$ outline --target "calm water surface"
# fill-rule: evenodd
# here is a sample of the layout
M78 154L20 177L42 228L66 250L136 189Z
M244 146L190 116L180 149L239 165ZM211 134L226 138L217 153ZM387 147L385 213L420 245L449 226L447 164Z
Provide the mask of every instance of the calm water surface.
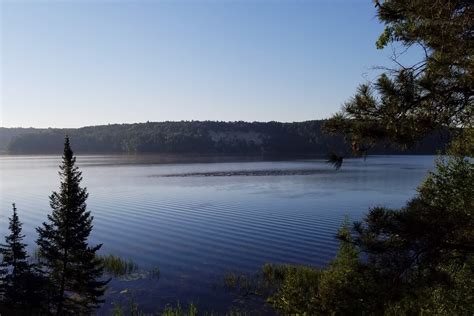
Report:
M113 301L125 301L132 298L143 307L152 311L167 304L193 302L204 309L222 312L231 304L238 305L236 298L222 290L222 276L229 271L255 272L264 262L281 262L322 266L328 263L338 249L334 236L346 214L352 220L360 219L369 208L375 206L400 207L416 193L416 187L433 166L434 156L370 156L366 161L359 159L347 160L340 171L335 171L322 160L259 161L199 163L174 163L153 157L105 156L78 156L77 163L83 173L83 185L87 186L90 194L88 205L94 216L94 228L91 243L103 243L102 253L112 253L125 258L131 258L143 269L161 268L160 280L147 278L134 281L112 280L106 303L99 312L106 315ZM35 230L50 211L48 197L58 187L59 181L57 173L60 158L55 156L0 156L0 232L3 237L7 230L7 219L11 212L11 203L16 202L30 249L34 250ZM275 176L272 171L280 171Z

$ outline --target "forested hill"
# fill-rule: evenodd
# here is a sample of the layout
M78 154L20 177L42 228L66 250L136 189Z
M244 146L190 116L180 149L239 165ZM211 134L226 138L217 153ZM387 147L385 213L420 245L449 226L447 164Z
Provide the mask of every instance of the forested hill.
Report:
M267 122L227 122L205 121L181 121L179 122L153 122L130 124L118 124L86 127L75 129L0 128L0 152L15 154L34 154L61 153L65 134L69 135L77 153L190 153L213 154L325 154L331 151L345 152L345 146L342 138L326 135L320 130L324 121L309 121L293 123ZM431 136L415 148L404 152L408 154L432 154L445 147L441 138L437 136ZM389 154L398 153L395 149L384 146L380 146L371 153L378 154Z

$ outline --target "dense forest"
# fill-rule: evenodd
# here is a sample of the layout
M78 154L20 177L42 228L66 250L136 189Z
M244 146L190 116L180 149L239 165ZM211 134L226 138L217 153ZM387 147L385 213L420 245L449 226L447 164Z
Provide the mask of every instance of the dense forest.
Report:
M326 154L330 152L337 152L343 155L347 149L342 136L325 134L322 130L324 120L309 121L292 123L270 122L241 122L193 121L167 122L151 122L131 124L118 124L86 127L75 129L68 129L0 128L0 152L18 154L30 154L61 153L63 140L66 134L75 139L75 145L77 153L185 153L218 154ZM439 150L443 150L446 139L439 134L435 134L425 138L422 142L404 153L409 154L434 154ZM370 153L377 154L387 154L402 153L399 149L378 144Z

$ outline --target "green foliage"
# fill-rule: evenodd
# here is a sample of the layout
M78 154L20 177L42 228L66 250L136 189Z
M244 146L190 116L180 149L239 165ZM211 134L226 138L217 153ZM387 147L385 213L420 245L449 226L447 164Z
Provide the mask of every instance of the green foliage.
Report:
M180 122L165 122L111 125L87 127L76 129L36 129L38 130L0 128L0 148L5 148L11 153L61 153L63 136L66 132L75 139L75 150L80 153L190 153L215 154L326 154L329 146L332 150L345 151L345 145L342 137L329 135L322 133L321 128L324 121L312 121L289 123L269 122L265 123L196 121L184 121ZM424 141L424 145L413 153L435 153L437 149L443 148L443 142L436 134ZM375 153L395 153L394 149L389 151L382 146L373 149Z
M318 291L318 287L321 277L321 271L309 267L285 265L278 266L266 265L263 268L263 273L267 282L271 283L275 286L275 290L273 294L269 296L268 301L272 306L286 314L309 315L319 315L321 312L320 300Z
M196 316L197 314L197 310L196 306L192 303L189 304L187 309L183 309L180 304L179 301L176 307L169 306L165 307L165 308L162 314L164 316Z
M112 254L110 254L103 256L98 256L98 258L102 264L104 268L104 272L111 275L115 277L119 277L124 276L130 274L134 272L138 269L138 265L131 259L125 260L119 257ZM158 274L159 276L159 269Z
M474 129L470 128L468 129L464 129L462 133L457 136L451 144L449 151L450 154L455 156L464 157L462 156L469 157L474 157Z
M402 312L407 313L418 312L422 310L441 311L445 310L449 314L457 314L464 310L474 311L473 299L464 293L474 293L473 284L470 280L474 277L474 268L472 259L474 254L474 168L472 163L466 159L455 157L446 160L440 159L437 163L437 171L431 173L419 189L419 195L408 203L406 207L399 210L392 210L384 208L373 208L363 222L355 224L354 231L356 235L354 241L358 248L367 255L367 264L372 270L375 279L383 280L384 291L388 309L398 313Z
M338 315L345 315L349 314L356 315L362 315L373 309L372 304L371 290L373 285L365 268L359 260L359 252L352 242L352 238L348 219L347 218L339 231L338 236L341 240L339 250L335 258L330 264L328 268L322 271L318 289L322 314L328 313Z
M133 299L129 300L128 313L126 310L122 305L117 303L113 303L113 308L111 312L111 315L116 316L122 316L126 315L135 316L143 316L148 315L139 309L139 307ZM154 314L149 314L152 315Z
M116 316L124 316L125 314L125 313L121 305L117 303L112 303L113 307L113 308L110 313L111 315Z
M258 280L255 276L232 272L229 272L224 275L224 288L231 291L238 292L245 296L250 294L254 294L258 291L259 287Z
M5 237L6 244L0 245L0 252L2 259L0 266L1 270L0 288L1 292L0 299L0 313L7 315L12 314L23 314L27 315L44 313L44 306L47 299L46 292L46 288L48 281L37 271L37 267L29 262L29 257L26 251L26 244L23 243L22 224L19 219L15 204L13 204L13 214L9 221L9 225L10 235Z
M346 139L351 145L354 152L363 152L371 148L375 143L384 142L391 144L397 144L402 148L411 147L425 137L436 131L449 131L456 139L465 129L473 129L474 105L474 74L473 67L474 47L472 43L472 33L474 29L474 6L472 1L456 0L441 1L421 0L408 1L402 0L382 0L376 2L378 10L378 19L387 26L377 41L377 48L383 48L394 42L400 43L406 50L415 45L425 56L418 62L411 65L403 65L399 62L397 53L393 56L396 67L381 74L376 82L361 85L353 98L346 103L340 113L336 115L325 124L325 129L331 133L345 135Z
M378 143L396 144L402 148L409 148L434 131L449 132L452 137L449 152L453 157L438 161L436 172L432 172L419 189L419 194L402 209L394 210L381 207L373 208L363 221L354 225L353 236L341 236L341 240L354 245L363 255L364 261L345 271L338 271L337 278L360 270L363 282L356 273L350 283L362 285L361 292L368 294L362 303L364 314L405 315L430 314L437 315L473 315L474 271L473 261L474 249L474 182L472 161L463 158L474 154L473 121L474 81L472 36L474 28L474 6L472 1L454 0L443 1L415 0L375 0L379 19L387 26L375 45L380 49L398 41L406 49L417 45L425 55L417 64L401 65L395 52L393 59L397 66L382 73L376 82L361 85L354 97L345 104L342 110L325 124L325 129L331 133L343 134L355 153L364 153ZM345 295L346 284L335 282L326 288L341 293L338 302L353 298L355 294ZM334 313L345 314L332 305L329 309Z
M119 304L114 304L114 308L111 312L112 315L117 316L122 316L126 315L135 316L156 315L169 316L197 316L197 308L192 302L186 307L188 308L183 308L179 302L174 306L167 305L161 313L147 313L143 312L135 302L132 299L129 303L128 312Z
M28 255L25 248L26 244L23 243L22 224L19 219L15 205L13 203L13 213L9 220L9 225L10 235L5 237L5 244L0 244L0 252L2 259L0 266L2 273L1 284L0 284L3 303L12 306L31 304L30 300L32 295L27 283L31 277L32 273L32 267L28 261Z
M273 285L273 290L268 300L272 306L286 314L309 315L361 315L370 313L372 301L369 282L363 266L359 260L359 252L351 242L350 229L347 219L338 233L341 238L340 247L337 255L327 268L322 270L303 266L279 265L265 265L262 270L263 277L268 283Z
M474 194L474 169L472 163L465 159L455 157L447 160L440 159L437 163L437 171L431 173L419 189L419 195L408 203L406 207L400 210L392 210L378 207L371 210L363 223L359 223L355 226L356 242L362 250L372 255L371 262L381 268L393 267L403 269L395 273L406 276L407 269L413 268L418 269L422 268L433 269L440 264L450 263L454 260L461 260L474 251Z
M64 147L63 160L60 169L61 183L59 193L54 191L50 198L50 204L53 210L44 224L37 229L39 236L37 241L41 266L44 273L51 282L50 293L52 299L50 309L58 315L69 314L80 314L89 313L103 301L101 298L105 290L106 282L100 280L103 272L103 268L96 254L102 245L90 247L87 241L92 229L92 222L93 218L86 209L86 200L88 196L87 190L79 185L82 179L81 173L75 165L75 158L69 144L69 138L66 137Z
M347 220L339 231L340 247L337 255L327 268L321 270L302 266L278 265L264 265L262 272L265 280L270 284L269 302L277 309L286 314L315 315L414 315L422 314L437 315L471 315L474 311L474 167L469 160L457 157L438 159L436 171L431 172L419 189L419 194L402 209L394 210L381 207L373 208L362 222L356 223L351 230Z

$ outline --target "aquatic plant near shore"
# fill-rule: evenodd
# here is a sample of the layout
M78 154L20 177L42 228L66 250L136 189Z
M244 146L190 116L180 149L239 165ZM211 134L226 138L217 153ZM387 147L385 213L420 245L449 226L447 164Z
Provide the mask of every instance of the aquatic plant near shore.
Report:
M137 305L134 300L130 300L128 308L124 308L121 304L114 304L114 307L111 312L111 315L116 316L122 316L126 315L137 316L151 315L174 316L197 316L197 307L192 303L189 304L187 308L183 308L179 302L177 303L176 307L168 305L164 308L163 312L150 313L146 313L139 309L138 303Z
M162 314L162 316L196 316L197 314L197 307L192 303L190 303L187 309L183 309L179 302L178 302L176 307L168 306L166 306Z
M98 256L104 267L104 271L109 274L115 277L119 277L123 276L128 275L138 270L138 265L134 261L130 259L126 260L112 254L102 256Z
M186 308L181 306L181 305L178 301L176 306L167 305L162 312L150 313L146 313L138 308L139 307L134 300L130 300L128 308L124 308L121 304L114 304L113 303L114 307L111 311L111 315L116 316L122 316L126 315L135 316L143 316L147 315L151 316L155 315L168 316L194 316L198 315L198 310L197 306L191 303ZM242 312L232 309L224 314L219 314L212 312L200 312L200 314L208 316L220 315L231 316L241 316L252 315L246 312Z

